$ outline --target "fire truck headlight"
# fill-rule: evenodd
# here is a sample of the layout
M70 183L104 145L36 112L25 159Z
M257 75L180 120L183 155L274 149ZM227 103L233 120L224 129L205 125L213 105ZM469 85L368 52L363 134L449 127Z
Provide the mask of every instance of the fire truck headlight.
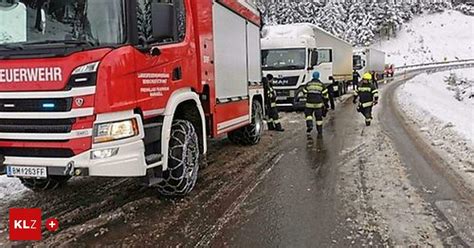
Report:
M96 124L94 128L94 143L100 143L118 140L124 139L136 136L139 134L138 127L136 119L126 120L122 121L106 123Z
M91 63L77 67L72 73L72 75L84 74L89 73L93 73L97 72L98 66L99 66L99 62L95 62Z

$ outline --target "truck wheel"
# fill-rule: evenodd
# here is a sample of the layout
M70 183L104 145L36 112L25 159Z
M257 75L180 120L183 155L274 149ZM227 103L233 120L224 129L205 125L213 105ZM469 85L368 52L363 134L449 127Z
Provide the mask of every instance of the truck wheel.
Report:
M49 176L48 178L44 179L24 178L20 178L21 183L26 187L32 190L37 191L53 190L66 184L66 182L72 177L68 176Z
M199 160L200 156L198 136L192 123L186 120L175 120L172 126L169 147L168 170L163 172L163 181L157 185L161 194L171 196L180 196L188 194L195 186L197 179L199 167Z
M228 136L229 140L234 143L240 145L255 145L260 141L263 130L264 123L263 122L263 109L261 103L258 101L253 101L252 106L252 117L251 124L229 133Z

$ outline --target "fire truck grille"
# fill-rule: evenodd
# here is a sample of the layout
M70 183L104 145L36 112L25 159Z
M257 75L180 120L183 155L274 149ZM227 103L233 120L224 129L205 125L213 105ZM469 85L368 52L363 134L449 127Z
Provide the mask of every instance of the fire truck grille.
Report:
M10 156L33 157L56 158L69 158L74 156L74 152L72 150L68 149L61 149L39 148L0 148L0 154L1 154L5 156Z
M0 133L62 133L68 133L72 131L72 126L75 122L75 119L61 119L53 120L49 119L43 120L19 119L0 119Z
M72 98L65 98L61 99L0 99L0 112L66 112L72 110Z

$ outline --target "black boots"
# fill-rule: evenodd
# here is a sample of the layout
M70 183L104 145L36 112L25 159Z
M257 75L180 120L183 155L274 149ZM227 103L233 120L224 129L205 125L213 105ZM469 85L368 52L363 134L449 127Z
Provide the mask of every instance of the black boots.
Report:
M323 136L323 133L322 126L317 126L317 130L318 134L317 136L320 140ZM312 127L308 127L307 130L307 134L308 136L312 134L311 133L313 129Z
M323 127L319 125L317 126L318 136L317 136L319 139L322 138L323 131Z
M268 130L272 131L276 131L281 132L285 131L282 127L281 123L276 123L276 124L272 122L270 123L268 123Z
M273 122L272 120L272 122L268 122L268 130L272 131L275 130L275 126Z
M275 129L275 131L282 132L286 131L282 128L282 127L281 123L278 123L274 126L276 126Z

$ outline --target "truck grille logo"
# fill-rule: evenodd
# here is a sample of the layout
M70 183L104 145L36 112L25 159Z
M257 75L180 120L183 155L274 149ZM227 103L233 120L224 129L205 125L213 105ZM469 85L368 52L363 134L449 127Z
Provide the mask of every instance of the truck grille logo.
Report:
M75 102L78 107L81 107L84 103L84 99L82 98L77 98L76 97Z

